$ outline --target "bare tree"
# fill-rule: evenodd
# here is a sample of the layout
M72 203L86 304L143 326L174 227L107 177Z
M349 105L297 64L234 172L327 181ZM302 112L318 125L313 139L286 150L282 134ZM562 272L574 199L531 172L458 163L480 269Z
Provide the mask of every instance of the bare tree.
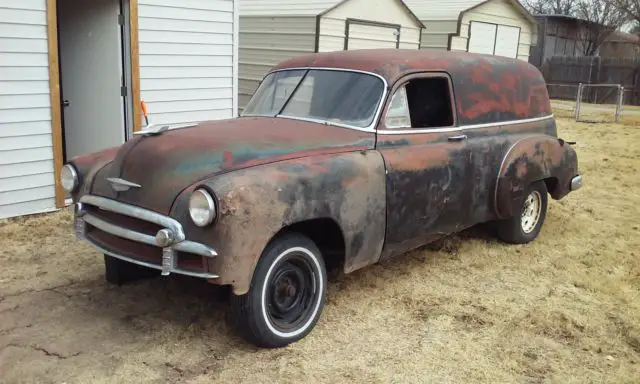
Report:
M596 54L599 48L606 39L628 21L630 17L610 2L615 0L581 0L574 3L576 8L575 15L578 20L578 37L577 46L585 56L592 56ZM632 1L640 1L640 0L629 0Z
M573 15L576 2L572 0L525 0L524 3L525 7L529 9L532 13L536 14L557 15Z
M634 27L631 33L636 33L640 32L637 27L640 25L640 0L607 0L607 2L616 8L620 12L624 14L629 20L634 22Z

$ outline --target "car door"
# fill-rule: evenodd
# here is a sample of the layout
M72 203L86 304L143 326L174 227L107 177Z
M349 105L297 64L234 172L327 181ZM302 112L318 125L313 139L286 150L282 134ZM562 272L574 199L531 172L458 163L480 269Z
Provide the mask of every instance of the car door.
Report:
M470 153L465 134L457 125L451 78L445 73L423 73L410 75L397 82L392 90L377 130L377 148L384 158L386 168L387 192L387 213L386 238L382 258L398 254L445 235L465 228L470 221L471 177L472 166Z

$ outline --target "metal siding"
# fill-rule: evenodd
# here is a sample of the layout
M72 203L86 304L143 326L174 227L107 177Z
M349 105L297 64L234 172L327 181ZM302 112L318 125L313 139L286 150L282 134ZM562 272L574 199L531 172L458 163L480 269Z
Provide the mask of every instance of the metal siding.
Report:
M345 19L329 17L325 16L321 18L320 23L319 52L326 52L339 51L344 49L345 27Z
M421 20L426 25L422 32L421 49L428 50L448 50L449 35L457 33L457 21L453 20Z
M238 100L239 108L243 109L246 105L264 76L271 68L283 60L303 54L314 52L316 34L315 30L316 22L316 17L257 17L249 16L243 17L241 13L239 27L239 73Z
M55 209L52 138L47 48L46 0L0 0L0 219Z
M421 28L415 28L407 26L402 26L401 29L400 40L400 44L399 48L404 49L419 49L420 45L420 40Z
M457 20L461 12L478 5L486 0L449 0L445 1L437 0L404 0L405 4L415 13L420 20Z
M233 106L234 92L234 7L233 0L187 0L179 2L164 0L139 0L139 35L141 99L147 103L150 115L150 120L154 123L179 123L230 118L235 115Z
M421 49L430 50L445 50L447 49L449 34L445 33L423 33L421 43Z
M349 26L348 47L349 50L364 49L391 48L392 49L397 47L397 29L393 27L367 25L353 24Z

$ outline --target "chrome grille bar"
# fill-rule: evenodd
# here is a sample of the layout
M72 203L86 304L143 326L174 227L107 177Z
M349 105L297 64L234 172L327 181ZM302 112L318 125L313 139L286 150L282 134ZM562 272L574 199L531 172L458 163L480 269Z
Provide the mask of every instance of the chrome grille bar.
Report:
M183 252L211 258L217 256L217 252L212 248L204 244L186 240L182 225L175 219L148 210L98 196L84 195L76 206L76 221L82 225L82 231L86 232L86 223L106 233L125 239L157 247L162 250L162 264L160 265L139 260L119 254L105 248L94 240L83 236L86 240L103 253L135 264L161 270L163 275L175 273L204 278L217 278L217 275L204 272L195 272L179 268L177 264L178 252ZM113 224L87 211L83 206L93 206L101 209L148 222L154 223L165 228L173 233L174 239L171 245L162 248L157 244L156 237Z

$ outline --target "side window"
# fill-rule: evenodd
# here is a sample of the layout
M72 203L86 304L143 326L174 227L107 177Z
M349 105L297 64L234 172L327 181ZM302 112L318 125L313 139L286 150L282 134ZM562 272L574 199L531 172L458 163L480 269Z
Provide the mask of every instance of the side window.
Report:
M417 129L449 127L453 126L454 120L448 79L444 77L429 77L425 78L412 79L396 91L392 98L391 104L387 112L386 125L388 129L401 128L413 128Z
M408 101L405 86L401 86L395 93L392 98L391 103L386 116L386 124L387 128L394 128L411 127L411 121Z

